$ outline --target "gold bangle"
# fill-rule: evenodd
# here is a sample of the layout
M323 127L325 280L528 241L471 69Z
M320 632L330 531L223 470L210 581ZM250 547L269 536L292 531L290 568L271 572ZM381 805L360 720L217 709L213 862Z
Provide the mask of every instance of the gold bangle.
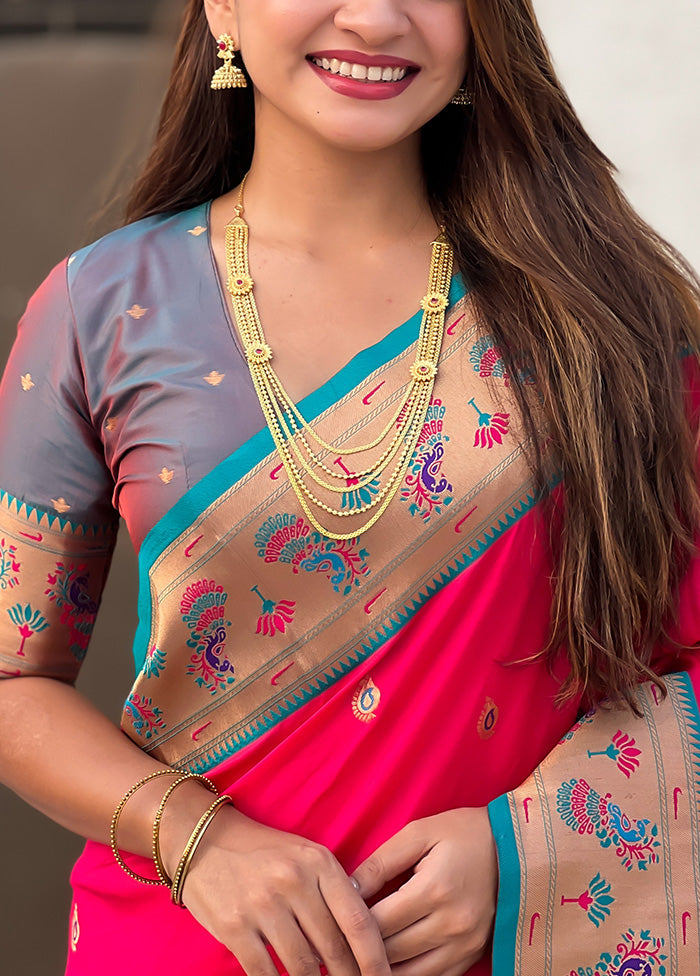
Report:
M174 904L180 907L184 907L182 900L182 889L195 853L206 831L214 819L217 812L223 805L233 802L230 796L223 794L218 798L202 816L194 828L181 857L171 887L171 899Z
M155 816L153 827L153 859L157 874L162 884L168 887L172 886L172 881L169 877L163 862L160 847L160 827L166 804L175 790L184 783L190 780L200 780L212 793L218 793L217 787L204 775L186 772L170 785L163 797Z
M110 845L116 861L125 873L134 880L147 885L160 885L164 882L159 879L151 879L142 877L127 866L120 852L117 841L117 832L120 818L126 804L135 793L152 780L163 775L181 775L181 771L176 769L160 769L143 778L130 788L120 801L115 810L110 825Z

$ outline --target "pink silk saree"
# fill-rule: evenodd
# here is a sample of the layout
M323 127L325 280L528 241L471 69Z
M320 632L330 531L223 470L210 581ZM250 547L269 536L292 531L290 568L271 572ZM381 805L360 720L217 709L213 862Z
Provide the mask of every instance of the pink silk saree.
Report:
M489 805L502 875L493 955L470 970L475 976L519 974L685 976L699 972L697 860L686 856L697 841L697 710L690 680L680 677L662 724L615 714L610 727L580 719L580 703L554 704L567 664L529 661L547 641L550 609L552 510L535 494L502 361L457 278L452 285L443 354L424 430L405 480L383 518L358 541L333 542L308 526L262 424L240 350L212 274L205 208L128 227L81 254L61 274L67 278L74 342L72 386L48 354L42 363L38 327L55 309L45 296L36 300L2 388L6 414L28 416L50 382L76 405L52 441L85 446L52 492L16 483L17 463L0 463L4 648L0 665L6 677L37 673L72 681L84 656L114 538L106 494L110 491L140 549L139 627L134 644L136 679L123 708L122 727L138 746L168 764L207 773L248 816L328 845L349 873L376 847L411 820L456 807ZM188 914L171 906L167 890L142 887L122 873L106 847L89 842L74 869L67 975L113 976L134 964L177 973L240 974L237 961ZM405 389L420 318L415 316L356 357L299 406L339 450L326 460L349 475L343 502L349 509L367 503L378 486L358 488L342 446L364 441L393 415ZM608 829L613 804L633 827L657 826L645 871L663 884L648 893L650 909L639 910L636 886L615 884L610 865L594 861L619 846ZM681 594L678 639L689 646L700 639L697 565L692 564ZM659 812L669 789L663 740L688 761L671 763L682 832L667 831ZM693 658L659 651L660 671L693 670ZM194 293L209 324L205 342L189 325ZM654 754L654 764L628 778L619 763ZM668 892L681 885L680 914L667 912ZM200 271L198 290L180 272L185 260ZM177 412L179 439L171 437L173 410ZM583 938L571 939L572 925L583 925ZM661 857L670 843L685 854Z

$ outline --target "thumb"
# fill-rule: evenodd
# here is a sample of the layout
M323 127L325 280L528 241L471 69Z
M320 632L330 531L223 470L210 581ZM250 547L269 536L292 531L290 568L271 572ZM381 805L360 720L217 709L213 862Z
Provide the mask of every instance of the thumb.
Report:
M418 821L409 824L379 847L355 869L351 878L363 899L367 899L378 893L387 883L415 866L431 847Z

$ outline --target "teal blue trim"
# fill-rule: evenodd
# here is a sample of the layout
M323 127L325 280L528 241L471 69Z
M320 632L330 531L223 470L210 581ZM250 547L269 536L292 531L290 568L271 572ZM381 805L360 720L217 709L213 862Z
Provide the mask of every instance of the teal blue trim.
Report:
M494 839L497 848L499 875L499 886L493 943L492 976L513 976L515 969L515 951L520 911L521 889L521 870L508 795L504 794L488 804L488 812Z
M180 498L153 527L144 539L139 552L139 580L138 611L139 623L134 640L133 652L137 675L142 668L151 630L151 597L148 577L150 568L163 551L189 527L197 517L227 490L274 450L274 442L266 426L219 464ZM336 402L346 396L366 377L405 351L417 338L423 313L420 309L413 316L374 345L360 352L318 389L299 402L298 407L308 421L312 421ZM462 279L456 275L452 280L449 293L450 306L456 304L467 292Z
M347 657L328 673L324 673L312 680L306 688L297 695L272 709L236 741L232 738L189 767L194 772L206 772L234 754L264 734L297 709L310 701L366 660L389 640L430 598L480 557L498 538L536 505L541 496L529 493L525 498L499 519L498 523L483 533L481 539L444 569L411 603L398 613L366 644Z
M667 680L673 680L688 726L687 730L689 742L693 751L693 767L698 795L700 795L700 711L691 678L687 672L679 672L667 676Z
M64 518L57 514L31 505L17 498L4 490L0 489L0 502L5 504L11 512L15 512L20 517L30 520L33 515L39 525L53 530L57 522L61 532L68 526L73 534L80 532L84 535L96 536L105 534L109 531L116 531L117 521L100 525L92 525Z

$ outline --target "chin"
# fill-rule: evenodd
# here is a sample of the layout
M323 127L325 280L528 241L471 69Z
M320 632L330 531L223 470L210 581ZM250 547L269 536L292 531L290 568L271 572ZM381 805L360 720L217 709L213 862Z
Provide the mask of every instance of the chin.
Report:
M361 126L355 125L315 128L316 135L330 146L349 152L365 153L370 152L378 152L392 147L416 135L420 127L395 127L365 125Z

